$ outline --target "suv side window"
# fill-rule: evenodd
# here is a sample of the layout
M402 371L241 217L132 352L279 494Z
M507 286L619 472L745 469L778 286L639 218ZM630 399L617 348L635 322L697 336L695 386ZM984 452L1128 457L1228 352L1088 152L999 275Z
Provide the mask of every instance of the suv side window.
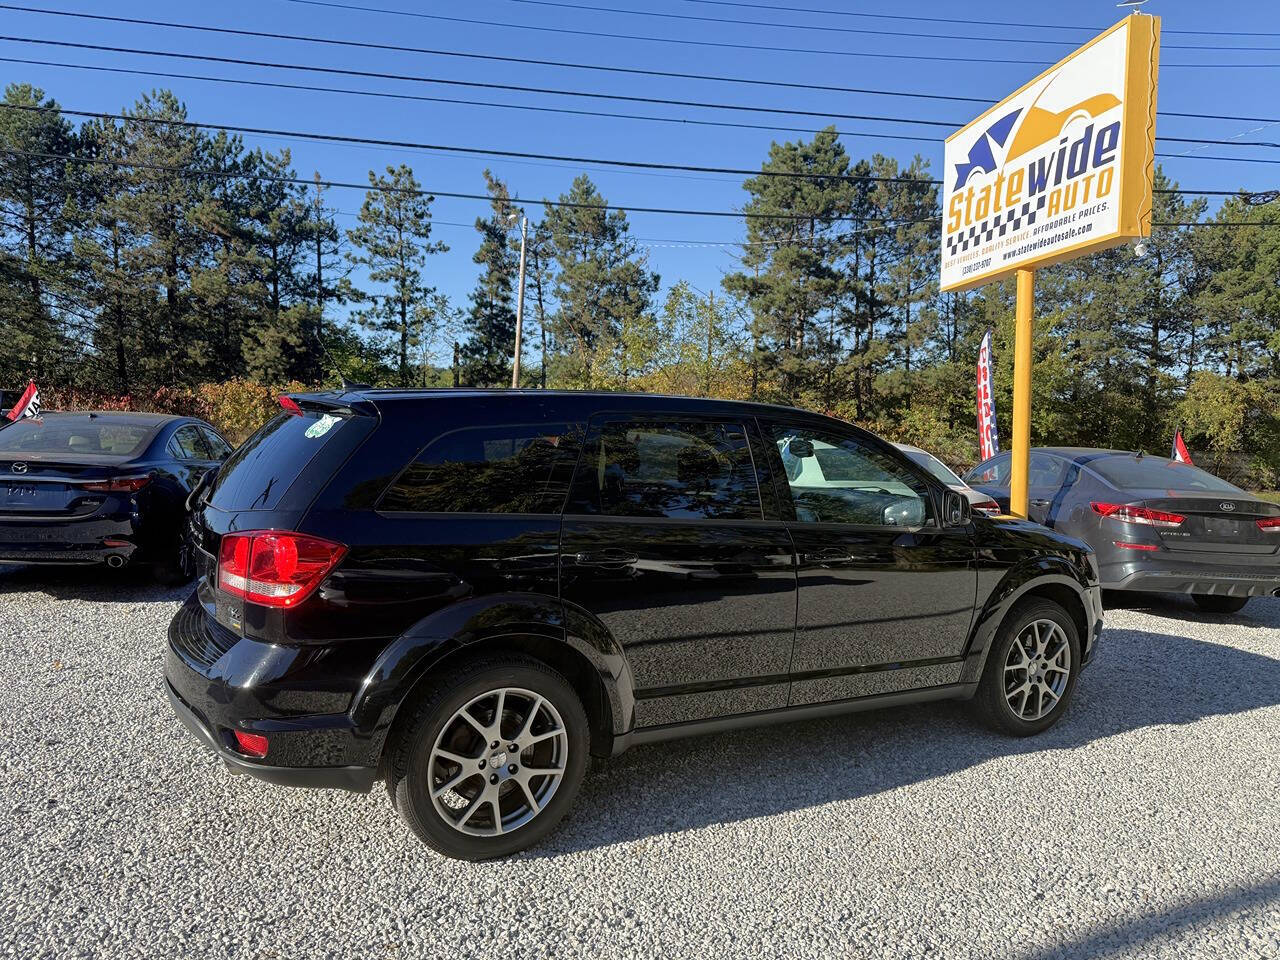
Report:
M907 467L890 454L855 438L817 429L774 423L770 429L779 450L798 519L802 522L845 523L875 526L919 527L931 521L932 510L928 487Z
M760 495L745 426L741 423L630 419L605 421L584 452L568 513L616 516L754 520L763 518Z
M406 467L384 493L376 509L388 512L438 513L497 513L558 514L563 506L580 446L580 427L564 424L538 424L530 425L504 425L459 429L444 434L432 442Z

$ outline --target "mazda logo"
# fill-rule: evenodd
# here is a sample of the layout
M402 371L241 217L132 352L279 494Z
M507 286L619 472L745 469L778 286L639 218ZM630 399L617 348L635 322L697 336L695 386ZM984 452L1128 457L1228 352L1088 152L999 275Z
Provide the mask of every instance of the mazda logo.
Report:
M1232 502L1220 502L1220 507L1223 511L1230 512L1236 510L1236 504Z
M28 470L28 464L24 462L14 462L11 467L12 472L16 474L26 474Z

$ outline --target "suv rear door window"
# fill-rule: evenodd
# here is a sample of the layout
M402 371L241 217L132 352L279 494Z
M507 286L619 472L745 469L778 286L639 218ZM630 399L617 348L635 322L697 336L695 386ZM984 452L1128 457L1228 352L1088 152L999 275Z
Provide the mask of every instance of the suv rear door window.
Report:
M752 520L762 519L761 500L744 424L693 421L617 420L604 422L584 453L569 512L618 516Z
M441 436L428 445L391 485L382 498L377 509L388 512L441 513L496 513L559 514L565 500L580 446L580 427L563 424L537 424L533 425L506 425L455 430Z

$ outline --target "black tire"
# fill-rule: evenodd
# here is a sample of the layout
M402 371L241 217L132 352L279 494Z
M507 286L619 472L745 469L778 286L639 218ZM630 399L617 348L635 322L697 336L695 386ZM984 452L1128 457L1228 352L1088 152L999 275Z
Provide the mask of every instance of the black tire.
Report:
M168 550L168 554L152 564L153 577L160 584L166 586L179 586L190 581L194 575L194 559L189 545L184 536Z
M1216 595L1193 594L1192 599L1199 608L1207 612L1218 614L1227 614L1237 612L1244 608L1250 598L1246 597L1236 597Z
M503 857L537 844L554 830L571 805L585 773L590 743L588 720L578 696L563 676L542 662L510 654L466 663L434 680L403 709L412 711L403 725L399 724L388 749L387 784L396 811L425 844L445 856L472 861ZM561 758L554 762L564 773L538 810L524 823L487 836L472 835L449 823L431 796L431 783L465 774L461 765L446 775L433 768L432 753L441 735L466 735L467 725L458 719L458 712L480 697L496 697L491 691L509 689L528 691L544 699L558 716L560 724L551 723L549 711L537 714L544 731L563 729L564 735L547 741L550 750L564 749ZM549 762L538 758L541 744L508 756L507 743L492 754L488 744L479 743L479 752L459 747L457 752L485 764L500 752L504 758L498 768L487 767L441 797L471 802L458 807L459 818L476 805L475 829L490 829L506 820L501 807L531 810L519 782L497 784L498 814L479 800L494 769L515 770L522 764L543 767ZM503 714L515 714L499 724L506 739L519 735L512 725L523 720L508 704ZM486 709L496 713L496 699L482 701L473 707L484 721ZM531 780L533 793L550 788L551 778ZM532 702L513 692L512 701L527 712Z
M1011 736L1023 737L1037 734L1054 725L1064 713L1074 691L1081 664L1081 647L1077 629L1072 617L1058 604L1048 600L1037 598L1016 605L1007 615L995 636L973 704L980 719L991 728ZM1011 657L1021 658L1021 654L1012 653L1015 641L1039 621L1048 621L1055 625L1065 639L1069 655L1068 674L1058 693L1058 698L1042 716L1030 719L1016 712L1009 699L1005 678L1014 690L1026 683L1026 670L1006 670ZM1037 689L1037 706L1041 706L1045 694ZM1022 700L1023 707L1029 707L1029 692Z

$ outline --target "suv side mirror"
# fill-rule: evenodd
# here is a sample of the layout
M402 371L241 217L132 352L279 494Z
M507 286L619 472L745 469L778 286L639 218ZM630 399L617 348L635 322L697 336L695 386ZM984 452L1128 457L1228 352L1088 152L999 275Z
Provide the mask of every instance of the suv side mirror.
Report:
M970 522L972 514L970 503L965 495L953 490L947 490L944 495L943 506L944 525L950 527L958 527L965 526Z
M793 438L788 441L786 449L791 456L798 458L806 458L814 456L814 448L811 440L799 438Z

